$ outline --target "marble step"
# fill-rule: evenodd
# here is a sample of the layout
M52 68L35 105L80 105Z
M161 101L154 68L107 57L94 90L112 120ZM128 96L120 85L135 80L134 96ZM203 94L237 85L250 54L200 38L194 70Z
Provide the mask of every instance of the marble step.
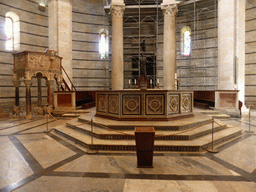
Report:
M122 151L132 151L136 150L135 140L112 140L95 138L89 135L81 134L81 131L75 130L71 128L64 126L59 126L54 128L54 132L59 135L63 136L82 146L93 149L97 150ZM212 141L212 136L213 135L210 134L197 138L193 140L181 140L183 141L175 140L176 141L168 140L155 140L154 145L154 151L176 151L197 152L201 151L210 146ZM225 141L237 136L241 134L241 128L227 128L225 129L214 133L214 145L219 144Z
M232 116L225 114L207 114L207 115L216 119L228 119Z
M92 129L91 124L84 124L79 121L75 120L74 120L67 122L67 126L73 129L80 131L84 134L87 134L100 139L134 139L134 130L117 131L100 127L101 126L94 125ZM207 134L212 133L212 123L199 127L195 129L191 128L191 130L187 130L182 133L179 132L181 131L156 131L156 140L187 140L194 139ZM223 127L215 126L213 131L216 132L220 130L225 129L225 127ZM218 123L222 124L224 123L220 122ZM160 135L164 135L162 136L160 138ZM171 135L171 134L175 134L176 135Z
M202 125L210 121L211 119L212 118L206 115L198 115L194 117L170 121L116 121L114 120L97 117L94 116L94 113L89 113L89 114L81 116L77 119L82 123L87 123L91 121L92 119L95 124L106 126L112 129L117 130L134 130L135 127L142 126L151 126L155 128L155 130L159 130L178 131L185 130L198 126Z

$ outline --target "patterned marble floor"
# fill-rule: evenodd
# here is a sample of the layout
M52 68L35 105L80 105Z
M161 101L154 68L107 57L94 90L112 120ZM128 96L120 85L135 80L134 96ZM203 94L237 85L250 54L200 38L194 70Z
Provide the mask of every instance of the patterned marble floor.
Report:
M256 192L256 133L248 134L244 132L248 127L248 118L241 124L244 134L238 138L218 147L220 152L216 154L207 153L154 153L154 168L137 168L137 164L136 153L132 152L122 153L112 153L100 152L94 155L87 154L86 150L55 135L51 132L47 132L46 118L39 117L32 120L8 118L0 119L0 191L31 192L39 191L46 192L113 192L145 192L166 191L199 192L199 191L212 192L218 191L222 192L241 191L245 192L249 191ZM69 120L63 119L57 120L49 118L48 131L58 125L63 124ZM225 119L225 122L232 125L236 125L240 122L240 118ZM251 130L256 131L256 116L251 117Z

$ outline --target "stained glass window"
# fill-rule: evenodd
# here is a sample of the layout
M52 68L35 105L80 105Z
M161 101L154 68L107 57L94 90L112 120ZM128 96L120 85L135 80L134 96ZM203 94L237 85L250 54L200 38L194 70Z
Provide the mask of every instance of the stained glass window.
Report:
M14 34L13 25L13 21L10 17L6 17L5 20L5 33L6 41L5 46L6 50L13 50L14 48Z
M7 12L5 16L5 24L4 28L5 32L5 46L6 50L10 50L11 51L15 50L19 50L20 46L20 25L19 18L17 14L13 12Z
M107 58L109 50L109 44L107 35L107 31L105 29L104 31L100 33L100 38L99 47L99 51L100 59L104 59Z
M184 43L183 47L184 45L184 50L183 55L186 56L190 56L190 52L191 48L190 43L191 43L190 36L190 32L188 31L187 30L184 34Z
M182 41L181 47L182 45L182 55L186 57L186 56L190 56L191 52L191 31L189 27L187 26L185 27L183 27L181 33L182 35L181 39L182 37L181 43Z

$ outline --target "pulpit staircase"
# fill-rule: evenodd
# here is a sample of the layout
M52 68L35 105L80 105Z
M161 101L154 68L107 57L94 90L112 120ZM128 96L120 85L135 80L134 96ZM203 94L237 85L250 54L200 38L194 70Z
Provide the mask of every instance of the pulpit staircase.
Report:
M60 66L62 67L62 71L65 75L67 77L68 83L63 77L63 82L61 86L61 90L70 92L72 91L76 93L76 106L82 106L83 109L86 109L91 108L95 106L95 92L93 91L78 91L71 80L66 71L63 67L64 66ZM69 85L70 83L70 87Z

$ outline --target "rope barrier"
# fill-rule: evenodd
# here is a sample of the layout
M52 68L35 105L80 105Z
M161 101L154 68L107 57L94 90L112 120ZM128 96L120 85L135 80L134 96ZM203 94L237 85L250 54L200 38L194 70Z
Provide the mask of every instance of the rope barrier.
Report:
M249 116L249 113L238 125L234 126L230 126L222 125L215 121L214 121L217 125L228 128L233 128L237 127L243 123Z
M94 124L109 130L112 131L122 134L130 136L136 136L133 134L129 134L119 131L112 129L108 127L94 122Z
M166 135L158 135L154 137L167 137L176 135L191 131L193 130L201 127L211 123L213 121L211 120L206 123L198 126L191 129L186 129L188 130L181 131L177 133Z
M223 125L219 123L215 120L214 119L207 122L201 125L195 127L191 129L188 129L183 131L179 131L179 132L167 135L157 135L154 137L168 137L176 135L180 135L180 134L188 132L204 126L213 122L222 127L229 128L234 128L239 126L240 125L249 117L250 113L251 112L249 112L247 116L237 125L235 126L231 126ZM117 133L129 136L135 136L135 134L131 134L125 133L124 132L112 129L104 125L93 122L94 124L98 126L114 132L118 132ZM92 119L91 121L81 123L81 124L76 125L74 126L78 126L92 123ZM57 121L59 120L54 117L48 112L49 115ZM248 109L250 110L250 108Z

